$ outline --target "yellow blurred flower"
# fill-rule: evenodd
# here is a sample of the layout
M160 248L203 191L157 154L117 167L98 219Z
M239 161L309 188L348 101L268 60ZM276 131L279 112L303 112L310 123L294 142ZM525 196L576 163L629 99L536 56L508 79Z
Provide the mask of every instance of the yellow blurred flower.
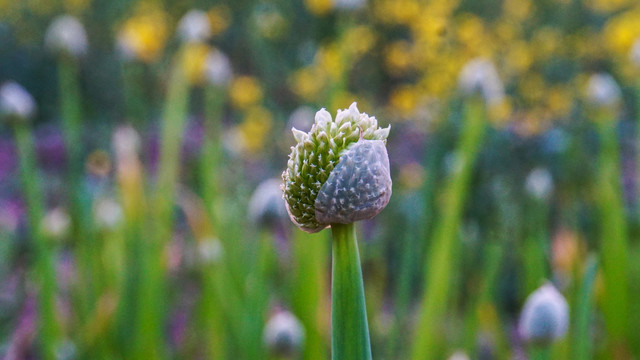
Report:
M622 9L632 4L637 4L637 0L588 0L587 3L589 7L596 11L603 13L608 13L617 11Z
M320 48L316 55L315 63L322 69L324 73L328 74L332 80L336 80L340 79L344 71L344 66L342 57L339 48L335 44L331 44Z
M561 86L555 86L548 90L546 99L546 103L549 110L553 115L560 117L567 115L571 109L572 104L573 102L569 92L567 89Z
M250 76L239 76L232 81L230 88L230 99L233 106L240 109L245 109L260 102L263 98L263 91L257 79Z
M521 21L529 17L533 9L533 5L532 5L530 0L505 0L503 3L503 10L505 13L505 17L511 19L515 21Z
M326 75L314 67L305 67L294 72L290 77L289 81L292 91L301 98L306 101L315 101L326 84Z
M313 14L319 16L327 14L331 10L333 6L333 0L304 0L304 3L307 9Z
M516 75L522 74L529 69L533 62L533 56L532 54L533 50L525 41L519 40L510 45L505 55L505 60L507 71L508 73L512 73Z
M88 6L90 4L90 0L64 0L64 7L67 13L78 14L85 10Z
M374 15L382 22L396 24L410 24L417 20L422 15L420 4L418 1L412 0L382 0L374 3Z
M232 20L232 16L231 11L225 4L219 4L214 6L208 11L208 15L210 24L211 32L211 36L215 36L225 32L230 25Z
M396 41L387 46L384 52L384 59L387 68L391 74L399 76L405 74L412 66L414 59L412 52L412 45L408 41L400 40L401 41Z
M183 55L182 53L181 63L183 71L189 82L193 85L197 85L202 84L205 78L204 74L207 57L211 49L208 45L201 43L189 43L185 45Z
M124 56L131 58L135 58L148 63L155 61L161 54L164 48L168 33L167 24L167 15L160 9L153 5L142 2L137 11L137 15L128 19L120 29L118 39L118 45Z
M604 27L602 35L605 46L622 56L628 56L628 54L634 41L640 36L640 10L634 10L625 12L609 20Z
M251 153L256 153L264 147L265 140L268 138L269 132L271 130L273 118L271 112L265 108L260 106L254 106L246 110L243 122L239 128L245 150Z
M342 40L343 44L343 51L348 52L349 55L357 58L369 51L375 43L376 39L375 35L369 27L365 26L354 26L347 30Z
M391 93L389 103L392 108L400 114L403 118L407 118L412 116L415 110L418 105L420 96L417 90L414 86L407 85L394 89Z

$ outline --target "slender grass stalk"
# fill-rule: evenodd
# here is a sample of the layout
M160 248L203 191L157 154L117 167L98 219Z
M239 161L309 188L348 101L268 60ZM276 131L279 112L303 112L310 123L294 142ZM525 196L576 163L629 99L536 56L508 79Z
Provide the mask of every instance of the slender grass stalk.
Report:
M134 358L145 359L151 357L161 357L164 352L163 329L164 320L166 315L166 302L164 277L166 272L165 255L165 248L171 237L173 226L173 207L179 167L181 146L188 107L188 83L179 61L183 52L179 52L171 72L161 131L160 150L160 159L154 197L154 206L151 210L151 217L147 223L149 236L143 238L144 249L139 262L141 271L140 288L140 295L138 299L138 325L135 344ZM149 299L155 299L150 304Z
M534 291L543 283L544 279L548 278L547 273L548 264L547 257L548 246L547 217L548 210L546 205L541 199L531 199L526 224L527 233L523 242L521 251L522 261L524 268L524 278L523 294L527 295Z
M70 203L70 216L72 224L72 234L76 242L76 252L79 269L81 286L78 287L79 294L77 299L80 318L86 321L86 316L91 312L91 308L97 299L100 286L97 277L99 273L95 259L97 255L94 241L95 239L90 229L92 221L90 207L87 200L83 198L82 169L82 153L83 149L82 130L82 119L81 100L77 59L62 53L58 62L58 73L60 110L62 119L65 147L67 155L67 196Z
M604 296L602 302L610 348L613 353L624 351L628 329L628 268L629 270L627 228L620 181L619 156L615 117L613 113L602 108L598 114L597 124L601 143L596 184L598 190L597 197L600 212L601 228L601 248L602 266L605 288Z
M204 127L205 140L203 143L202 152L200 160L200 169L202 192L205 205L212 220L214 226L218 225L219 219L215 212L216 204L220 201L221 185L222 178L220 174L222 162L222 108L226 98L226 90L217 86L210 85L205 88L205 101L206 105L205 112L206 117Z
M56 347L59 343L61 331L58 322L55 301L56 285L54 261L51 244L44 235L41 228L41 223L43 216L43 199L40 188L39 177L36 167L32 134L26 124L19 123L14 125L14 134L18 152L20 177L22 182L28 217L30 235L33 242L34 254L34 275L35 283L39 286L38 303L39 338L41 345L42 357L47 360L56 359Z
M430 249L429 260L425 268L425 290L422 301L416 334L416 341L412 350L412 360L433 359L437 357L439 340L441 335L440 327L446 311L450 290L450 284L453 276L455 260L453 256L459 226L472 168L478 153L485 132L484 105L480 98L472 98L465 104L464 125L459 146L456 152L456 162L454 171L444 191L444 200L441 217L434 230L433 244Z
M328 304L324 301L327 289L326 290L325 272L327 264L326 256L327 252L326 243L323 236L310 234L302 231L295 231L293 242L295 277L293 281L292 302L294 312L305 328L305 342L303 359L308 360L323 360L327 358L327 348L324 337L325 329L322 317L326 312Z
M585 266L585 270L576 299L573 318L574 322L571 341L572 358L576 360L592 358L592 342L590 334L590 327L592 315L593 301L593 291L597 272L598 260L596 254L591 254L588 259Z
M148 119L149 115L149 102L146 98L143 86L145 78L145 64L137 61L122 60L121 68L123 79L124 104L125 108L125 114L139 130Z
M332 360L366 360L372 358L370 341L365 302L363 281L355 229L355 224L331 224L333 238L332 245L333 258L332 263Z
M551 359L551 346L539 345L532 345L528 350L528 359L531 360L547 360Z

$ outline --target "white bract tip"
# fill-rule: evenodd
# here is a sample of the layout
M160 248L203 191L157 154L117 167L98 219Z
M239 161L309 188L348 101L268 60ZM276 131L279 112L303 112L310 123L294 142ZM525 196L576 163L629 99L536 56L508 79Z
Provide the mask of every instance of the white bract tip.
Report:
M23 119L29 119L35 115L36 109L36 105L32 96L20 85L12 81L3 84L0 88L0 113L5 116Z
M520 334L524 340L531 343L548 344L553 341L564 337L568 329L569 319L569 310L567 302L552 284L548 282L544 285L532 293L527 299L521 314L518 329Z
M223 53L216 49L214 49L209 52L205 61L205 71L206 77L210 84L217 86L224 86L228 84L232 76L232 67L229 58Z
M191 10L183 16L179 22L177 30L178 35L182 41L189 42L204 42L211 36L211 28L208 16L204 11L198 10Z
M280 356L291 356L299 352L303 345L305 337L305 331L302 325L294 315L287 311L280 311L269 319L264 329L263 336L263 340L268 350L273 354Z
M591 76L588 82L587 89L587 95L590 102L597 106L606 107L612 107L619 103L621 96L621 90L614 78L610 75L606 73L598 73Z
M324 108L323 108L316 112L315 119L315 124L320 128L325 128L327 124L331 123L332 122L332 118L329 112Z
M553 179L551 174L548 169L544 168L536 168L530 172L526 179L525 184L525 188L528 193L538 199L542 200L547 199L550 195L554 188Z
M458 82L460 90L467 96L477 93L479 93L484 97L485 101L488 105L492 105L500 103L504 98L504 88L494 65L490 60L483 58L476 58L467 62L460 72Z
M57 53L64 53L77 58L82 56L87 52L88 46L88 42L85 29L78 19L69 15L63 15L58 17L51 23L46 32L45 37L45 46L50 50Z

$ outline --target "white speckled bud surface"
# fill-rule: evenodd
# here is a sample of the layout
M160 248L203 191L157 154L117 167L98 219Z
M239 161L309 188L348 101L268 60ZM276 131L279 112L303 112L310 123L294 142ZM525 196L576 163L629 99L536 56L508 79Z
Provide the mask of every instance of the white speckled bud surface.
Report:
M325 224L336 223L345 224L374 217L388 204L391 194L391 182L388 156L385 144L382 140L360 140L341 155L340 160L320 190L315 201L315 214L318 221Z

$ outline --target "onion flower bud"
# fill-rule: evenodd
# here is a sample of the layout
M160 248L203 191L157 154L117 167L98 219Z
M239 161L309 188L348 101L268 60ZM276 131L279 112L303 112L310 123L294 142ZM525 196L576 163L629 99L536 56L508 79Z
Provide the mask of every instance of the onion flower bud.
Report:
M314 125L308 133L293 128L292 132L297 142L291 149L287 168L283 173L283 190L287 210L292 221L301 229L310 233L318 232L333 223L347 224L360 220L371 218L379 213L387 204L391 195L391 182L388 156L385 145L391 127L380 128L376 119L358 111L354 102L349 109L339 110L334 121L324 108L317 112Z
M519 333L525 341L538 344L547 344L557 339L563 338L568 329L569 319L569 310L567 302L560 292L550 283L547 283L532 293L527 299L521 314L519 325Z

